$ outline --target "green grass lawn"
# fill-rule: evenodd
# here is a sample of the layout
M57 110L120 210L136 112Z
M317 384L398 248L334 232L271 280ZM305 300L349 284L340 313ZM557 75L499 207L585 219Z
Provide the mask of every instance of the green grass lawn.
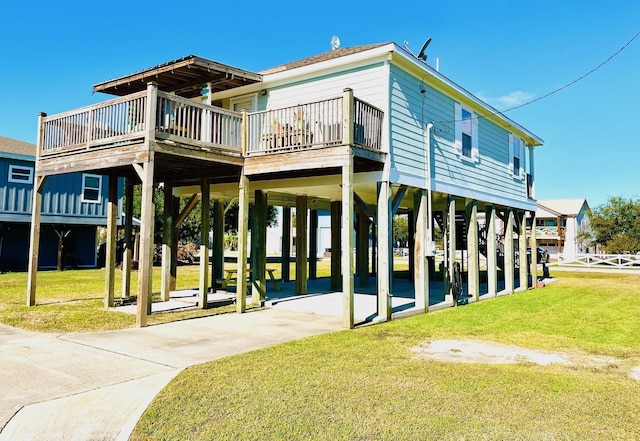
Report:
M121 329L135 326L136 315L104 309L104 270L95 269L59 271L38 271L36 307L26 307L27 273L10 273L0 274L0 323L29 330L45 332L80 332ZM153 314L147 318L150 324L231 312L235 312L235 304L222 307L203 310L198 309L180 312ZM198 288L199 266L182 266L178 268L177 289ZM156 302L159 298L160 284L160 268L153 268L153 296ZM115 297L121 296L121 272L116 270ZM138 271L132 271L131 292L136 293Z
M630 369L640 365L640 275L612 275L556 272L558 281L548 287L438 312L301 340L192 367L179 374L153 401L136 428L131 440L258 440L271 439L294 440L310 439L325 440L615 440L640 439L640 382L629 377ZM464 364L417 358L411 347L441 338L463 338L515 344L530 348L567 351L576 354L616 357L620 360L598 367L524 364L504 365Z
M103 269L84 269L63 271L39 271L37 277L37 286L36 307L26 307L27 273L8 273L0 274L0 323L33 331L50 332L84 332L121 329L135 326L136 320L135 315L104 309L104 296L105 274ZM197 309L186 311L149 315L147 322L152 324L224 313L236 312L235 304L203 310ZM177 289L197 288L199 284L199 265L178 266ZM155 267L153 273L153 282L154 301L158 301L161 283L161 268ZM318 277L330 276L330 262L327 258L317 262ZM121 297L122 272L116 270L115 297ZM136 293L138 271L132 271L131 292ZM267 264L267 267L275 269L274 276L281 279L281 264ZM406 270L408 265L405 259L396 263L395 267L399 270ZM295 264L291 262L290 277L295 278ZM226 263L224 268L236 268L236 263Z

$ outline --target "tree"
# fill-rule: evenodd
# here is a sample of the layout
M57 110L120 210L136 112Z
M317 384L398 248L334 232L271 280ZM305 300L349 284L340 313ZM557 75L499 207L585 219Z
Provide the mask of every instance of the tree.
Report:
M619 197L610 197L606 203L593 210L591 218L591 228L593 232L594 242L604 247L608 253L624 253L628 252L633 253L640 251L640 198L636 199Z
M196 204L196 206L183 222L180 228L180 240L184 242L190 242L199 243L201 234L200 228L201 210L201 204ZM159 244L162 240L164 207L164 192L158 188L154 188L154 203L155 207L154 220L154 242ZM230 202L231 206L225 214L225 232L230 232L237 229L238 215L238 206L237 202ZM134 216L139 218L141 214L141 186L137 184L134 188ZM277 208L269 205L267 224L270 227L277 226ZM184 208L189 198L182 197L180 200L180 210ZM215 214L213 204L211 204L210 211L210 215L212 219ZM250 217L252 207L250 207Z
M408 225L408 215L395 215L393 218L393 243L395 247L400 243L402 247L407 243L409 238Z

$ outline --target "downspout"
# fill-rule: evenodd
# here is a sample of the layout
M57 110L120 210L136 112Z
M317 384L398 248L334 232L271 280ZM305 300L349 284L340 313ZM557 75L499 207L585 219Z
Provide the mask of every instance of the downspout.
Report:
M425 167L426 169L425 184L427 191L428 215L427 255L433 255L434 251L433 242L433 221L432 198L431 160L430 135L434 123L429 122L426 127L425 136Z

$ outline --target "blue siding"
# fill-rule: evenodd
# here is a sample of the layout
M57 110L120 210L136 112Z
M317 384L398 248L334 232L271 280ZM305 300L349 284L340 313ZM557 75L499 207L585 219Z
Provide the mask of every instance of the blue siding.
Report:
M100 199L99 203L82 202L82 173L69 174L49 176L44 185L42 203L42 221L60 223L102 225L106 224L106 215L108 192L108 177L102 177ZM0 221L30 221L33 194L33 184L28 184L8 182L8 173L10 164L33 168L33 162L16 160L0 159ZM119 186L119 207L122 203L123 185L120 179Z
M390 74L390 102L389 115L391 126L390 140L392 157L391 167L402 175L425 178L425 163L424 152L425 146L424 131L427 123L434 122L435 131L431 138L431 163L435 190L441 189L454 195L467 196L481 193L496 201L501 200L510 200L527 202L526 182L511 175L509 165L510 161L509 132L487 118L478 119L478 147L479 159L475 162L461 159L455 150L455 100L398 67L392 66ZM429 78L425 77L424 81L428 82Z

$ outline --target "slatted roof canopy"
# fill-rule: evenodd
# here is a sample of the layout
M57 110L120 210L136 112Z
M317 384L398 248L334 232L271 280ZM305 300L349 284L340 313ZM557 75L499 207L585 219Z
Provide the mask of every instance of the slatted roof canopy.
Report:
M156 82L160 90L167 92L174 92L178 95L189 98L199 96L202 86L210 81L213 85L213 91L221 91L262 81L261 75L193 55L188 56L171 61L118 78L93 85L94 92L101 92L119 96L123 96L140 91L145 90L148 82Z

